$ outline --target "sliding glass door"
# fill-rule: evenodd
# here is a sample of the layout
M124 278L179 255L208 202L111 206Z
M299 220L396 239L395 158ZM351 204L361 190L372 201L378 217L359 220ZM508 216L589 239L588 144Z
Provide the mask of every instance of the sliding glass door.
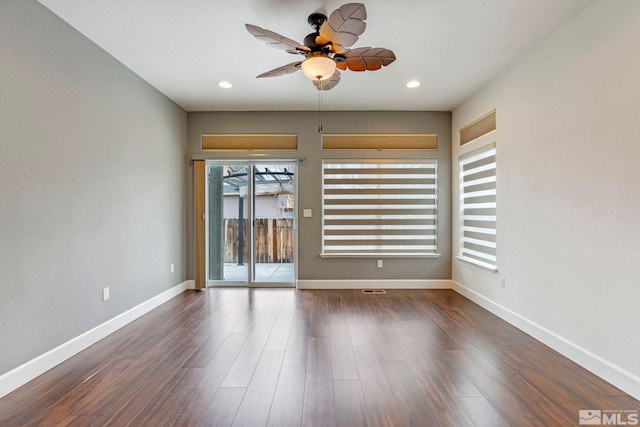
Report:
M296 161L268 162L235 161L217 162L207 162L206 172L207 186L206 219L207 227L207 286L295 286L296 262L295 252L296 236L295 223L296 165Z

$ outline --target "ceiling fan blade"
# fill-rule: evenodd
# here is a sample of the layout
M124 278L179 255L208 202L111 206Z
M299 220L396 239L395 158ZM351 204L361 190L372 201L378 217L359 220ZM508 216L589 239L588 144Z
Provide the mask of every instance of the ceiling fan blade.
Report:
M352 49L344 53L346 60L340 65L345 64L346 68L352 71L371 71L380 69L382 66L386 66L393 62L396 58L394 53L390 49L380 48L362 47L360 48Z
M324 91L329 90L336 86L340 81L340 72L337 70L335 70L333 75L328 79L322 81L314 80L313 83L315 87L319 90L323 90Z
M255 78L276 77L281 76L293 73L299 70L300 68L301 61L295 61L297 62L290 63L286 65L276 68L261 74Z
M301 45L302 46L298 46L294 49L287 49L287 52L291 54L302 54L304 55L312 51L311 50L309 47Z
M303 50L308 48L293 40L272 31L250 24L245 24L246 30L257 39L266 43L272 47L283 50L297 49L299 48Z
M316 43L319 45L332 44L332 50L336 53L344 52L344 48L353 45L358 40L358 36L362 34L366 27L365 20L367 16L364 4L356 3L349 3L342 6L331 13L327 21L323 23L316 38Z

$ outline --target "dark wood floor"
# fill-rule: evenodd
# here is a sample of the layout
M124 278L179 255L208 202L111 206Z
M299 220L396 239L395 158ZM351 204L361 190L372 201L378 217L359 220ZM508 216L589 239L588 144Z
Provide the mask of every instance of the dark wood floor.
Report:
M0 426L159 426L198 425L251 427L256 426L501 426L578 426L578 409L640 409L639 402L452 291L395 290L383 295L367 295L355 290L333 291L301 291L290 289L210 289L203 293L189 290L0 400Z

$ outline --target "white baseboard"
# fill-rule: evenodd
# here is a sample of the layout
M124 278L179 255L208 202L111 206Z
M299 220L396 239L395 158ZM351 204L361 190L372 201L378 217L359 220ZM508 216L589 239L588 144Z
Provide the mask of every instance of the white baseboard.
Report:
M452 289L452 280L445 280L298 280L297 285L298 289Z
M187 280L115 317L80 335L0 376L0 398L6 395L40 375L102 339L188 289L194 289L195 285L193 280Z
M509 323L550 347L558 352L636 399L640 400L640 378L612 363L596 355L555 333L516 313L496 302L457 282L453 281L453 290L464 296Z

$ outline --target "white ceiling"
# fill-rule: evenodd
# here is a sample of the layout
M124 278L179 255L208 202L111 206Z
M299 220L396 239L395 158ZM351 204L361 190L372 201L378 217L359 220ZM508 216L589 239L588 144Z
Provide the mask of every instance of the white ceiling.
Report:
M306 17L313 12L330 13L348 0L79 0L38 0L44 5L187 111L315 110L318 106L318 91L301 72L281 77L256 79L255 75L302 58L268 46L251 36L243 25L249 22L300 42L312 31ZM367 28L353 47L385 47L395 52L398 60L381 70L358 73L344 70L340 84L322 95L325 110L450 110L479 89L513 61L591 4L590 0L366 0ZM404 84L411 79L418 79L422 84L418 89L407 89ZM222 80L231 81L233 88L224 90L217 85Z

